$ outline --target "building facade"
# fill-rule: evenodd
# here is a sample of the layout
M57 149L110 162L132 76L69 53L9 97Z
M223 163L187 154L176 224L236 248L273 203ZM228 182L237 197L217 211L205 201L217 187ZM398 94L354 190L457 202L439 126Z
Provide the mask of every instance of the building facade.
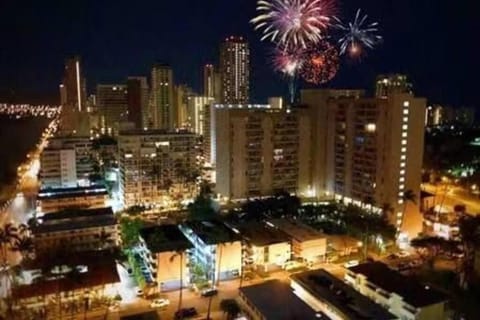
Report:
M206 124L205 117L207 114L206 110L214 103L214 98L209 97L205 96L193 96L188 99L188 108L187 106L188 114L188 118L191 130L199 135L205 135L205 128Z
M129 122L133 123L136 129L140 129L148 126L149 121L150 117L149 106L149 89L147 79L146 77L128 77L127 82L127 108L128 114L127 118Z
M378 98L386 98L393 94L413 94L412 88L412 84L408 80L406 75L398 74L390 74L388 75L378 75L376 82L376 95L374 95Z
M232 36L225 39L220 46L220 68L222 95L221 96L221 103L230 104L242 104L249 103L250 98L249 94L250 68L250 54L248 42L241 37L236 37Z
M101 126L107 133L112 134L118 132L121 122L124 122L128 120L127 113L128 115L127 86L122 84L98 84L96 94L97 106L101 119Z
M400 319L411 320L447 319L446 306L448 300L446 295L427 285L423 285L408 277L402 275L379 262L372 262L359 265L348 269L344 280L362 294L368 297L383 306Z
M291 111L250 106L244 108L216 107L214 116L215 138L216 191L223 196L232 199L243 199L271 195L277 191L284 190L291 193L306 194L311 186L311 149L312 145L311 136L311 121L307 110L299 109Z
M364 203L371 198L375 204L381 207L387 204L392 208L390 218L397 228L402 227L405 202L404 196L408 189L419 199L423 154L426 99L417 98L409 94L392 94L388 97L379 99L363 98L359 92L346 97L346 91L340 96L340 91L322 90L303 90L302 95L302 102L308 105L316 121L313 133L315 163L313 171L315 184L313 190L317 197L334 196L347 202Z
M151 98L152 106L153 128L157 129L172 130L179 126L175 119L174 100L173 69L167 64L158 63L153 66L151 77Z
M39 191L37 198L37 213L43 213L43 214L60 211L68 208L85 209L103 208L107 206L109 198L108 193L105 187L95 186L88 187L79 187L55 189L43 189Z
M146 204L161 204L165 207L169 205L172 195L180 197L188 196L184 189L186 185L185 175L197 170L196 158L197 152L195 147L196 139L194 133L184 132L175 132L171 133L161 130L136 130L120 132L118 139L120 178L120 195L124 207Z
M40 158L40 164L41 168L39 174L41 182L43 188L77 187L77 178L76 159L75 150L73 149L45 148L43 151Z

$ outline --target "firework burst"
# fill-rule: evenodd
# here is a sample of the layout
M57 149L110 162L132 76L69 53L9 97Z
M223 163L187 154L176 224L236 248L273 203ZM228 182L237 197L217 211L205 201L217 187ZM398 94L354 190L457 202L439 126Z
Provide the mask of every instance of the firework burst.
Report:
M301 77L307 82L319 85L327 82L333 79L338 72L340 60L337 49L327 41L322 41L318 47L307 52L306 57L301 70Z
M257 3L258 16L250 21L255 25L255 30L263 30L262 40L269 40L286 48L302 46L305 50L309 43L318 43L323 39L325 31L330 24L332 19L331 16L333 8L333 0L259 0Z
M305 50L301 48L296 48L285 49L280 47L276 47L274 52L273 59L274 69L279 72L289 77L295 77L300 69L301 69L305 59Z
M351 57L360 57L365 49L372 49L383 39L378 33L378 22L368 22L368 15L362 15L360 8L358 9L353 22L343 23L340 19L336 18L335 19L337 23L334 26L345 34L337 41L340 47L340 54L347 54Z

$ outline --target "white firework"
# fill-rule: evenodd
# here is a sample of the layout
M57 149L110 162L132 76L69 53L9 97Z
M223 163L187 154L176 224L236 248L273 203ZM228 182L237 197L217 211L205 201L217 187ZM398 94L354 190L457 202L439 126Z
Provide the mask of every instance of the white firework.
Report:
M260 14L250 21L255 25L255 30L263 29L262 41L269 40L286 48L302 46L300 47L307 48L308 43L317 43L324 38L324 34L331 21L330 15L333 7L333 0L259 0L257 3L257 10Z

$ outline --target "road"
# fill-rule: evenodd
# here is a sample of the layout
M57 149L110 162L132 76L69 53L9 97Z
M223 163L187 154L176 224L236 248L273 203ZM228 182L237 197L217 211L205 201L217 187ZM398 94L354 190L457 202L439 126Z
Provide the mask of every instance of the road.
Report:
M461 204L465 205L468 213L473 214L480 214L480 199L461 187L455 185L449 184L441 184L437 185L429 184L422 184L423 190L424 190L435 195L434 202L434 206L442 206L443 209L452 210L455 205Z

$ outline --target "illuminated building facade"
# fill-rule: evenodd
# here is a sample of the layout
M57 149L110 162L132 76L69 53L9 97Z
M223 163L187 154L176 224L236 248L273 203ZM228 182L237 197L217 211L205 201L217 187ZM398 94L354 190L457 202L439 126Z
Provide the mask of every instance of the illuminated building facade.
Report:
M153 128L167 130L174 130L178 125L175 116L174 104L173 98L174 100L173 70L168 64L158 63L154 65L151 74L151 98L152 106Z
M176 194L180 196L185 195L181 189L185 184L185 175L197 170L196 157L197 153L195 148L196 140L195 134L188 132L175 132L171 133L161 130L134 130L120 132L118 139L120 178L120 195L124 207L146 204L162 204L167 207L169 196Z
M397 94L405 93L412 94L412 84L408 80L406 75L398 74L391 74L387 75L378 75L376 83L376 98L387 98L388 96L396 93Z
M127 86L120 84L97 84L96 94L97 106L101 119L101 127L109 134L113 134L114 132L118 132L121 122L127 121L128 106L127 97Z
M250 59L249 44L241 37L236 37L232 36L225 39L222 43L220 49L220 65L221 85L222 89L221 96L221 103L230 104L241 104L249 102Z
M409 189L419 198L423 155L426 100L409 94L392 94L386 98L363 98L359 95L342 98L338 91L322 90L303 90L302 95L302 102L308 105L316 120L314 132L316 166L314 172L316 184L314 187L318 196L335 196L348 202L352 201L360 205L370 198L377 207L388 203L392 209L391 220L399 229L403 224L404 194Z
M193 96L188 99L188 108L187 106L188 113L188 117L191 130L192 131L199 135L205 135L205 125L206 127L205 117L207 114L206 110L214 103L214 98L209 97L205 96Z
M243 199L271 195L280 190L307 196L311 187L311 150L312 145L311 134L311 120L307 109L284 110L252 105L248 105L243 108L236 106L220 105L215 108L214 120L215 140L214 144L215 152L216 178L216 191L225 197L232 199Z

